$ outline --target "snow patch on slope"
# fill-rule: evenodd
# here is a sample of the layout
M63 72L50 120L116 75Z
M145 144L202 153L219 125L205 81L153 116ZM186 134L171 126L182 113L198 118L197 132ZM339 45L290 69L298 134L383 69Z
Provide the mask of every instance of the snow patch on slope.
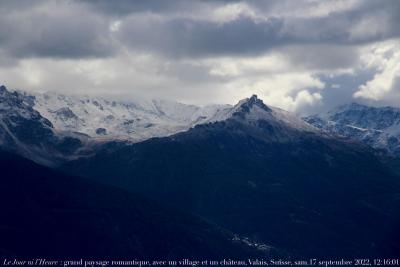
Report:
M383 149L395 155L400 155L400 109L392 107L371 107L355 103L341 106L329 112L304 118L308 122L318 128L328 133L359 141L378 149Z
M163 100L147 100L141 99L137 101L125 101L108 99L101 97L77 96L67 95L52 93L46 93L42 94L33 94L34 98L34 108L51 121L56 129L67 131L74 131L86 134L93 137L108 136L111 138L128 138L134 141L144 140L149 138L165 136L184 131L197 124L206 122L217 113L221 110L230 106L228 105L213 105L201 107Z
M68 133L73 137L77 134L83 134L97 141L105 141L113 139L121 139L136 142L155 137L163 137L187 130L199 124L212 123L229 119L239 119L250 122L262 121L282 125L286 127L302 131L316 131L316 128L286 111L276 108L267 106L255 96L241 100L237 105L210 105L202 107L163 100L148 100L144 99L128 100L120 100L109 98L92 96L67 95L55 93L29 93L20 93L24 101L28 102L31 107L50 122L56 133Z
M295 129L299 131L316 132L320 131L300 118L284 110L278 108L265 105L261 99L258 99L256 95L253 95L252 97L241 100L239 103L232 108L218 114L212 119L221 120L225 120L229 118L238 118L248 122L263 121L271 122L283 125L288 128Z

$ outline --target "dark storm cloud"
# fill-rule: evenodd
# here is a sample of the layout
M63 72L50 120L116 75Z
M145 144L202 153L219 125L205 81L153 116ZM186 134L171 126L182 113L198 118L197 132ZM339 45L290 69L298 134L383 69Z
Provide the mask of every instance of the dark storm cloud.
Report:
M74 59L79 58L111 56L115 51L115 47L108 28L108 21L103 18L80 9L76 6L67 5L67 2L52 2L47 6L44 1L31 2L27 1L27 5L22 5L20 1L2 1L0 11L0 49L9 56L18 58L35 57L70 58Z
M276 48L289 45L300 45L317 44L349 46L349 53L341 49L340 57L334 59L334 65L340 65L338 59L344 59L344 65L348 65L350 59L356 59L351 55L354 45L359 45L379 41L399 36L399 31L395 24L397 13L393 11L399 9L400 1L382 1L380 5L376 5L377 1L370 3L366 0L364 5L359 6L355 9L339 13L335 12L323 17L286 17L272 16L263 20L258 20L245 15L241 15L231 21L223 22L182 17L168 19L139 19L132 17L125 20L122 25L118 38L132 49L138 49L174 57L188 57L254 55L258 55ZM369 20L372 23L382 22L382 25L368 25ZM377 31L370 31L369 26L376 27ZM273 2L276 7L279 2ZM346 58L346 54L351 56Z
M359 52L356 46L348 45L315 44L310 45L305 45L289 46L282 49L282 51L288 58L293 66L297 68L303 68L319 70L330 70L351 68L355 65L359 63Z
M156 52L173 57L180 56L192 57L223 55L253 55L258 54L271 47L276 46L284 41L284 37L279 36L281 30L283 25L281 20L273 18L261 23L256 23L252 19L245 17L241 17L228 23L219 24L214 22L180 18L166 21L156 20L141 22L135 19L129 20L122 26L119 34L119 38L133 49L142 49Z
M159 13L167 13L179 11L193 11L195 7L196 9L206 4L206 2L216 3L216 1L200 1L174 0L173 1L167 0L120 0L116 1L104 0L77 0L76 3L85 5L97 11L108 15L117 16L125 16L132 13L148 12Z
M0 0L0 12L5 11L9 12L10 11L17 10L21 10L28 9L42 4L47 0Z
M170 57L190 57L258 55L283 46L309 44L355 45L382 40L398 36L400 19L400 1L385 0L381 1L362 1L352 9L341 12L332 12L323 17L293 16L284 16L276 12L264 19L255 19L245 14L228 21L220 21L207 17L207 13L230 4L238 3L242 1L228 1L144 0L132 1L124 0L114 1L102 0L80 1L21 1L0 1L0 48L16 57L33 57L77 58L110 56L123 46L136 51L144 51ZM311 8L321 1L248 1L243 3L251 7L260 15L292 5L292 9L307 7ZM370 25L377 28L375 33L362 28L368 26L368 21L363 25L357 25L368 18L373 23L383 20L382 25ZM114 20L121 20L121 29L116 33L110 32L110 23ZM295 60L303 55L296 56L292 50ZM347 60L342 56L344 60L344 65L348 64ZM156 14L156 18L152 17L149 13Z

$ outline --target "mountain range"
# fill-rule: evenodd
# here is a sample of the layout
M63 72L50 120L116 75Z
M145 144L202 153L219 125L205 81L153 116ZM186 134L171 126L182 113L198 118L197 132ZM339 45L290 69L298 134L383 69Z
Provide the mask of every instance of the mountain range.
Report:
M254 96L238 103L229 114L227 119L209 124L198 125L188 131L167 137L121 146L111 144L91 157L68 162L62 169L70 173L79 174L95 181L123 188L139 195L179 209L193 212L226 228L261 242L266 242L279 249L289 251L293 257L338 257L391 255L399 248L398 237L400 179L383 165L368 146L335 138L324 134L302 121L275 111Z
M118 101L101 97L83 97L54 94L32 94L19 91L10 92L1 86L0 97L2 167L7 175L1 178L9 193L2 196L1 211L9 218L1 223L7 234L15 224L15 232L21 233L14 243L11 237L1 244L1 251L9 251L14 255L27 255L29 243L23 247L17 242L47 231L46 237L34 253L49 249L46 245L59 236L68 244L76 242L88 243L93 250L85 250L85 255L97 255L103 251L109 256L134 255L141 257L204 257L221 258L278 257L290 259L316 257L322 258L387 257L396 256L400 248L400 179L384 158L396 156L397 150L381 141L390 134L396 136L394 130L398 122L395 108L378 109L352 104L327 113L301 119L291 113L267 105L255 95L242 100L235 105L216 105L201 107L159 100ZM381 130L381 136L364 137L359 133ZM95 244L88 241L97 236L102 242ZM61 253L63 247L55 247L50 253ZM78 249L67 251L69 255L79 254ZM153 245L147 240L159 240Z
M396 156L400 156L400 108L388 107L371 107L355 103L341 106L327 113L306 117L305 121L322 130L334 135L356 140L366 144L376 149L380 149Z
M51 128L61 140L57 142L67 141L82 142L86 143L91 141L104 142L115 140L123 140L131 142L139 142L155 137L162 137L186 131L197 125L225 120L234 109L233 105L208 105L203 107L157 99L119 100L105 97L70 95L51 93L30 93L22 91L8 92L5 86L0 86L0 96L4 104L1 108L4 114L7 105L15 107L8 110L15 113L31 108L23 116L35 117L39 115L44 125ZM325 113L313 115L302 118L308 125L320 130L320 132L338 137L356 140L374 148L396 156L400 155L400 109L392 107L371 107L355 103L351 103L334 109ZM291 117L293 125L299 125L299 120L294 116L282 110L272 107L276 112L281 114L281 119ZM22 103L26 106L19 110L15 108ZM20 100L20 104L15 103Z
M194 125L211 121L215 119L216 114L229 108L229 105L210 105L201 107L163 100L148 100L144 99L126 100L121 100L109 99L102 97L76 96L71 96L53 93L30 93L22 92L22 94L31 100L32 106L35 110L39 111L41 115L50 120L57 129L64 131L78 132L102 139L128 139L135 142L155 137L164 136L187 130Z

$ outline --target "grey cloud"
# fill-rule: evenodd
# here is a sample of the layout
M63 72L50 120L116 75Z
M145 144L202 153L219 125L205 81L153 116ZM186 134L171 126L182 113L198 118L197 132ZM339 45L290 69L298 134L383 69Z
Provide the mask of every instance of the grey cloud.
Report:
M389 23L390 31L394 34L392 35L400 36L400 26L399 28L400 22L400 1L395 1L395 2L393 5L393 6L388 7L389 13Z
M356 46L348 45L336 45L316 44L311 45L307 45L289 46L282 49L281 52L285 54L291 62L292 65L299 68L303 67L309 69L321 70L326 71L324 70L346 69L355 67L359 62L359 51Z
M235 55L258 55L273 49L288 45L317 45L321 44L330 45L348 45L350 59L354 60L351 46L364 44L383 40L399 36L399 31L394 23L396 12L392 12L400 7L400 1L382 1L383 5L378 5L374 2L365 1L365 5L359 5L356 9L343 12L335 12L323 17L271 17L267 20L255 21L252 17L240 16L234 20L222 23L214 21L194 19L182 17L153 20L145 17L141 20L135 17L125 20L119 34L120 41L133 49L147 51L174 57L193 57ZM369 25L361 22L373 18L383 21L381 25ZM369 27L377 27L376 32L371 32ZM356 34L354 34L355 27L359 27ZM340 61L332 64L340 65ZM341 55L347 53L336 53Z
M96 10L105 14L117 16L124 16L133 13L146 12L163 13L177 10L179 8L188 7L193 6L193 1L191 4L189 1L179 0L170 1L160 0L134 0L136 1L126 0L113 1L105 0L86 0L82 1L75 1L78 3L82 3Z
M172 66L159 70L160 74L165 75L171 77L176 77L182 82L196 84L200 84L214 82L226 82L228 78L220 77L214 75L210 75L209 68L203 65L196 65L188 63L181 62L177 62Z
M358 90L357 88L362 84L373 78L376 70L370 69L366 70L360 70L353 74L346 74L330 76L331 75L320 75L319 77L326 85L326 89L321 91L320 92L323 98L323 105L316 107L312 107L307 110L301 111L305 114L309 115L314 113L325 112L330 110L340 105L346 104L357 101L366 104L373 104L365 100L357 99L357 100L353 98L353 94Z
M283 25L281 20L273 18L261 23L257 23L250 18L245 17L241 17L228 23L220 24L215 22L194 20L181 18L165 21L158 20L142 22L135 20L126 22L122 27L119 36L123 42L129 45L134 49L143 49L157 52L171 56L178 57L187 56L191 57L223 55L254 55L263 52L268 48L277 45L283 41L279 34Z
M238 0L205 0L199 1L177 0L120 0L116 1L104 0L76 0L77 3L86 5L99 12L113 16L125 16L134 13L148 12L162 14L167 14L179 12L180 13L195 13L202 9L207 8L207 9L214 8L227 4L238 2L241 2Z
M57 5L50 7L42 6L36 9L22 11L18 9L10 13L4 12L0 12L0 46L4 52L11 56L19 58L30 57L78 58L111 56L115 51L115 46L108 28L108 22L102 18L79 9L62 4L56 1Z
M18 11L23 10L30 9L39 5L43 4L46 0L0 0L0 13L4 11L7 12L14 11Z
M243 15L231 21L223 23L211 20L201 13L205 18L191 18L189 14L198 14L200 8L214 9L229 3L237 2L219 0L209 1L162 0L114 1L101 0L83 1L58 1L45 12L37 7L46 8L46 1L0 1L0 45L2 49L17 57L41 57L76 58L109 56L118 51L118 45L137 51L142 51L172 57L244 56L255 56L283 46L298 45L355 45L382 40L400 35L399 25L400 19L400 1L387 0L377 1L362 1L353 9L341 12L335 12L323 17L290 17L278 14L265 20L259 20ZM317 2L303 1L250 1L245 3L261 12L288 7L295 10L303 5L313 6ZM377 17L384 20L383 29L375 34L352 36L351 31L361 20ZM123 25L117 34L110 32L109 26L113 19L120 19ZM156 19L146 13L157 13ZM107 15L117 16L112 19ZM340 65L340 61L333 64ZM26 7L21 3L27 3Z
M309 43L338 44L354 45L385 40L396 36L398 32L394 30L393 20L393 16L391 9L400 7L400 2L389 2L393 5L388 5L389 1L382 1L382 6L372 5L367 5L346 11L340 12L333 12L326 16L318 17L285 17L284 22L283 36L290 36L293 43ZM382 20L383 24L379 31L373 34L367 35L354 36L353 31L361 22L370 20L373 23L372 19L378 19ZM371 27L377 26L366 23L361 27L367 30Z

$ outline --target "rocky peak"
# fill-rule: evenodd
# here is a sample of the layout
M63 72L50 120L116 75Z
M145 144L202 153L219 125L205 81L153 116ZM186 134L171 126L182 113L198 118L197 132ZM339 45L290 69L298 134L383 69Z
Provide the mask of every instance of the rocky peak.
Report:
M232 117L241 118L247 118L254 117L254 115L258 115L255 117L265 117L265 116L269 117L272 113L272 109L265 105L263 101L257 97L258 96L254 94L249 98L244 99L240 101L232 108L231 115Z
M52 113L55 113L59 118L64 119L78 119L78 118L74 113L69 107L63 107L59 109L58 109Z
M225 115L219 117L218 121L227 120L234 120L243 124L264 128L268 128L269 131L275 128L277 132L282 132L283 130L287 132L294 131L302 131L320 133L317 129L296 116L284 110L266 105L262 100L257 97L257 95L253 95L249 98L243 99L237 104Z
M250 98L247 98L239 102L238 105L241 109L243 111L249 112L255 106L260 108L266 111L270 112L273 110L264 104L263 100L260 99L256 96L258 95L253 94Z

